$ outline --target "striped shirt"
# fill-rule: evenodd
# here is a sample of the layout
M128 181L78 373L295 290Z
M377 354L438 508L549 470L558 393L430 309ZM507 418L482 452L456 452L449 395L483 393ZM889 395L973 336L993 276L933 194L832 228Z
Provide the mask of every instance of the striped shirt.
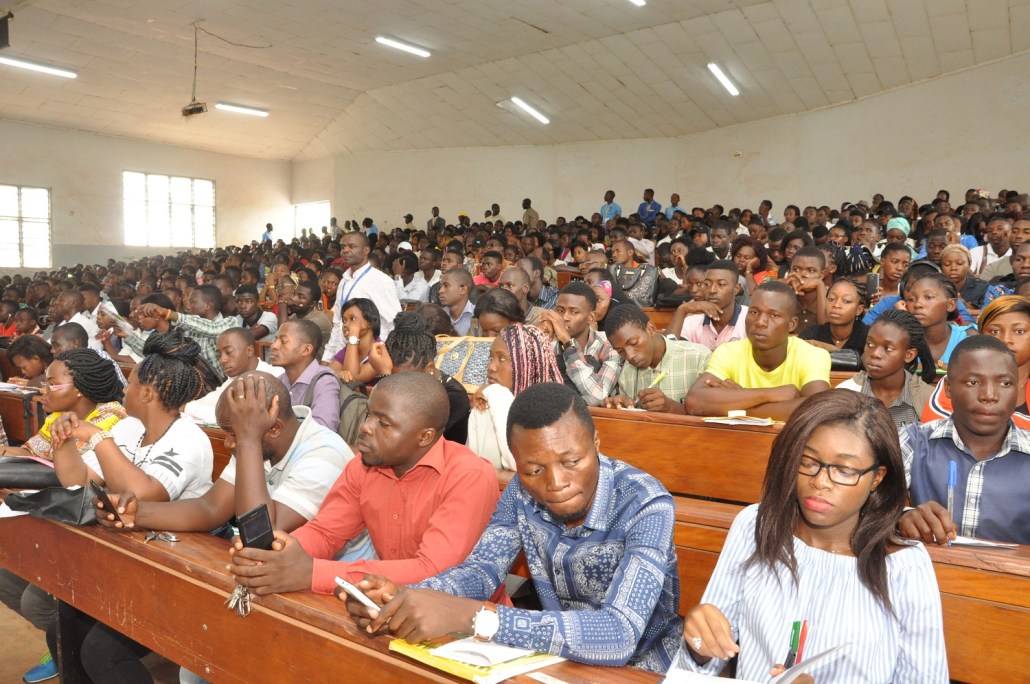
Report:
M180 329L198 344L201 356L210 367L217 377L223 381L227 378L221 368L217 346L217 338L222 333L236 325L236 317L223 317L221 313L217 313L213 319L207 319L197 315L178 313L171 323L172 326Z
M635 400L639 392L649 387L653 380L663 371L667 374L656 387L675 402L682 402L690 388L699 376L704 373L711 354L709 349L699 344L681 340L665 338L666 351L657 367L639 369L628 363L624 363L619 379L620 392Z
M933 500L946 506L950 460L958 463L958 477L955 489L953 518L961 535L1030 545L1030 498L1027 494L1030 477L1030 432L1011 425L998 453L980 461L972 455L962 441L952 418L927 423L909 426L899 433L910 497L914 506Z
M543 609L538 611L497 606L500 626L495 638L496 643L560 655L575 661L608 666L628 665L662 674L667 670L682 641L682 620L677 614L680 587L673 538L675 512L671 496L655 478L624 463L600 455L598 479L593 502L583 524L569 529L529 495L515 475L507 486L482 537L465 561L415 586L486 601L502 583L515 560L523 550Z
M725 615L740 649L736 677L753 681L769 681L768 669L786 658L793 621L808 620L808 635L804 654L809 658L834 647L845 645L841 658L814 668L810 673L816 682L851 683L896 683L929 682L946 684L949 680L943 631L941 601L933 565L925 548L917 544L886 556L888 590L896 618L860 582L856 557L829 553L809 546L795 537L793 542L798 571L797 584L782 564L774 573L766 566L742 567L755 550L757 504L745 508L735 519L701 603L714 605ZM688 669L714 675L723 669L727 661L712 658L705 666L697 666L688 653L681 653L680 664Z

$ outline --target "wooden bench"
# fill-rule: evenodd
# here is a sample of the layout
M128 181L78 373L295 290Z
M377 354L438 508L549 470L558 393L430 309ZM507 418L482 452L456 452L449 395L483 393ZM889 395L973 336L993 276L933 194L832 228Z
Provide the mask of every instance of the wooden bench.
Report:
M302 592L253 598L251 614L244 620L223 605L235 584L225 570L228 545L224 540L199 533L181 534L179 543L155 542L144 545L142 532L120 533L96 527L76 528L25 516L0 521L0 565L172 660L214 682L262 682L366 681L374 677L379 684L407 684L411 682L457 682L461 680L388 651L389 636L372 637L358 630L337 598ZM658 683L660 676L631 668L603 668L565 662L542 670L558 681L574 684ZM64 684L87 681L60 637L59 666ZM538 680L522 676L509 681L538 684Z
M642 309L647 315L650 321L654 323L660 332L665 332L672 317L675 312L675 308L663 308L659 309L654 307L642 307Z
M13 377L20 377L22 372L12 363L8 355L8 350L4 348L0 350L0 381L6 381Z
M26 393L15 390L0 390L0 417L10 443L20 443L24 442L37 433L44 420L44 415L37 391Z

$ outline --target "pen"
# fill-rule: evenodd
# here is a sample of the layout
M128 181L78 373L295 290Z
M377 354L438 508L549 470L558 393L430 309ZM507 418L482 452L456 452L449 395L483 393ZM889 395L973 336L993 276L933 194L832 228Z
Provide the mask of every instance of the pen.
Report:
M957 481L957 461L949 460L949 471L947 493L947 510L953 522L955 518L954 507L954 494ZM948 545L951 545L949 540Z
M804 649L808 634L807 620L803 620L802 622L795 663L799 663L802 662L803 658Z
M666 377L667 373L663 371L656 376L646 389L654 388ZM641 408L639 397L634 404L636 408Z
M801 626L801 621L795 621L792 626L792 631L790 639L790 643L788 653L784 661L784 667L787 669L791 668L795 662L800 638Z

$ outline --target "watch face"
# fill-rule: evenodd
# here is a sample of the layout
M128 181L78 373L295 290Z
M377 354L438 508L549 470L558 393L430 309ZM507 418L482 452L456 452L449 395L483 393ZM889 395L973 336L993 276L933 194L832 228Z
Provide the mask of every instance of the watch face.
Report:
M360 339L356 336L349 336L347 340L349 344L354 345L358 344Z
M492 639L499 628L499 619L497 613L484 608L477 613L474 626L475 636L484 639Z

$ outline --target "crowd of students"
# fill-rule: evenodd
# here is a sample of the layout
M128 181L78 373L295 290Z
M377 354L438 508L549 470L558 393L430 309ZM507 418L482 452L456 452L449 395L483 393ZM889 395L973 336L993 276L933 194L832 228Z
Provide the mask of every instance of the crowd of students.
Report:
M232 545L231 573L252 592L334 591L336 575L358 584L382 608L373 611L337 592L358 625L415 640L472 629L478 636L597 664L630 665L664 673L672 664L717 673L736 655L738 676L757 679L779 670L784 616L803 615L823 625L810 649L851 643L845 657L817 671L822 681L947 681L940 603L930 557L918 543L946 544L958 534L1029 544L1030 421L1030 204L1025 194L970 191L954 210L946 191L922 207L908 197L830 207L786 207L779 222L767 200L755 211L660 206L649 189L637 212L624 216L611 190L597 213L547 223L524 200L522 221L504 221L497 204L476 224L463 215L451 226L435 211L422 231L410 222L388 234L368 219L285 242L266 239L237 248L1 278L0 333L23 386L40 388L48 417L38 435L2 452L50 461L62 486L104 482L119 513L97 512L105 526L231 534L233 518L265 502L277 533L272 552ZM588 405L713 417L737 411L787 422L773 445L760 504L746 508L735 522L701 605L680 618L672 498L655 478L600 452ZM95 681L151 681L139 659L147 649L2 570L0 599L45 631L53 651L57 611L81 634L83 665ZM434 364L438 335L492 337L484 385L472 394ZM504 591L506 574L520 551L529 559L535 598L514 605ZM196 422L221 426L234 458L213 483L211 445ZM658 330L642 306L676 308L666 331ZM834 366L862 369L836 389L829 388ZM25 681L56 677L56 666L46 657ZM517 473L499 499L495 467ZM135 365L127 379L117 364ZM257 342L269 342L267 363Z

